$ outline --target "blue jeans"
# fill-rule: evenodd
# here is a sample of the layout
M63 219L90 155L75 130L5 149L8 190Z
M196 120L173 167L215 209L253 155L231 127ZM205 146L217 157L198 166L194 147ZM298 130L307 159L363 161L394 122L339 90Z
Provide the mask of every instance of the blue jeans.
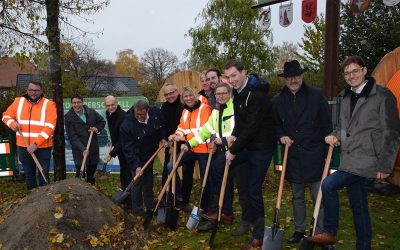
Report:
M226 157L225 152L216 152L213 157L210 171L212 171L212 184L214 189L211 207L211 212L216 213L218 209L218 205L221 189L223 177L225 169ZM222 209L222 213L226 215L233 215L233 196L234 192L233 179L233 168L235 160L232 163L228 173L228 175Z
M18 147L18 153L19 161L21 162L25 172L27 189L29 190L37 187L37 181L36 172L38 176L39 182L39 186L45 185L46 183L38 169L37 171L36 171L37 167L31 155L27 151L25 147ZM38 148L34 153L36 156L43 169L46 178L49 182L49 171L51 155L51 148Z
M248 164L248 171L247 194L244 199L246 204L248 204L248 211L251 211L249 218L253 226L253 230L252 235L254 239L262 240L264 235L264 226L265 222L264 215L265 215L263 198L262 191L262 186L269 166L271 162L273 153L273 149L266 149L262 150L253 151L245 150L240 153L235 159L235 165L239 165L245 162L249 163Z
M353 219L357 237L356 248L358 250L367 250L371 249L371 223L368 208L367 194L365 184L365 178L338 170L324 180L321 187L323 196L322 201L325 213L324 218L324 231L336 237L338 227L339 215L339 201L338 190L346 187L348 192L349 200L353 214Z
M180 162L180 164L183 168L183 172L186 172L185 168L192 166L193 166L193 162L197 160L199 165L201 182L203 181L204 176L207 163L208 155L208 153L195 153L191 151L186 151L188 152L185 152ZM210 176L207 179L206 186L203 192L203 195L201 203L201 208L205 211L207 211L207 208L210 201L210 196L213 189L212 184ZM181 183L179 178L176 178L176 194L177 198L182 199L182 194ZM168 172L171 172L172 168L173 168L172 163L172 161L169 161L167 165Z

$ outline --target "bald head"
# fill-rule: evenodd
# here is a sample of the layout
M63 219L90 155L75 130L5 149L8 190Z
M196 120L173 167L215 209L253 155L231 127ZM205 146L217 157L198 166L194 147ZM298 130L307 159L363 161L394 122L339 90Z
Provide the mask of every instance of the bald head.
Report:
M107 96L105 99L106 110L110 113L114 113L116 110L118 105L117 101L115 97L110 95L111 96Z

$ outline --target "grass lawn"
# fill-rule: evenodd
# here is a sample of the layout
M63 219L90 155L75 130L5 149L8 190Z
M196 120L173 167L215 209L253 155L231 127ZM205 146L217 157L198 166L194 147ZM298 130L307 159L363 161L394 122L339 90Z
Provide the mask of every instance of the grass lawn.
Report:
M400 249L399 239L400 239L399 215L400 201L400 194L389 196L382 196L375 194L369 194L369 203L373 229L373 234L372 245L373 249ZM180 211L180 218L178 230L174 231L161 227L157 228L151 232L151 238L149 239L147 249L207 249L210 233L203 233L192 232L186 229L185 225L189 215ZM338 236L338 240L336 246L338 250L346 250L355 249L355 235L351 210L348 203L347 192L344 190L340 192L340 222ZM4 222L5 215L11 206L16 203L27 194L24 182L14 182L9 179L0 179L0 224ZM239 249L250 240L250 234L239 237L230 236L230 232L237 226L240 219L240 209L235 189L235 220L233 225L223 225L219 228L215 243L215 249ZM287 245L286 240L294 231L290 188L286 182L280 214L280 225L285 231L283 242L283 249L298 249L299 245ZM264 184L264 199L266 214L266 225L271 225L272 223L278 187L279 175L275 175L270 167L268 175ZM113 174L109 178L102 180L97 180L97 187L104 192L107 196L111 196L118 188L119 184L119 176ZM199 181L195 181L194 187L191 199L191 205L197 204L199 195ZM312 202L307 191L308 203L308 221L312 212ZM161 178L156 178L154 191L158 192L161 188ZM156 162L154 171L161 173L160 163Z

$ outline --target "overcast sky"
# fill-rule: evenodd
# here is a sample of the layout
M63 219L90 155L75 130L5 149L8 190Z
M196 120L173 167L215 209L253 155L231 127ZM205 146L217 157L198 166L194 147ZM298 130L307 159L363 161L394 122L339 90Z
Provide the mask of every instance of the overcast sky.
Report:
M85 24L90 31L96 31L103 30L103 35L95 36L91 36L95 45L95 48L100 51L103 58L115 61L116 57L116 52L128 48L133 49L136 55L141 57L145 51L151 48L162 48L172 52L182 61L184 60L184 51L191 47L191 39L185 36L189 28L193 27L200 22L195 23L195 19L202 9L206 7L208 0L112 0L109 6L95 15L90 17L94 22L94 24ZM303 31L303 25L305 24L301 19L301 0L293 0L293 22L290 26L285 28L280 26L278 17L279 7L279 3L271 7L272 12L271 25L273 32L274 44L278 45L285 41L300 42ZM325 1L318 0L318 13L325 12Z

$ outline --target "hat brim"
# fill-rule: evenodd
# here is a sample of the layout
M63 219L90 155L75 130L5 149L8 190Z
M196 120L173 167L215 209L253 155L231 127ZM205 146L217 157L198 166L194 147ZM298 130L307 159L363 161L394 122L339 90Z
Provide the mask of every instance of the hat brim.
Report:
M283 73L279 74L278 73L278 77L284 77L284 78L296 76L301 74L307 71L309 69L305 68L304 69L300 69L296 71Z

